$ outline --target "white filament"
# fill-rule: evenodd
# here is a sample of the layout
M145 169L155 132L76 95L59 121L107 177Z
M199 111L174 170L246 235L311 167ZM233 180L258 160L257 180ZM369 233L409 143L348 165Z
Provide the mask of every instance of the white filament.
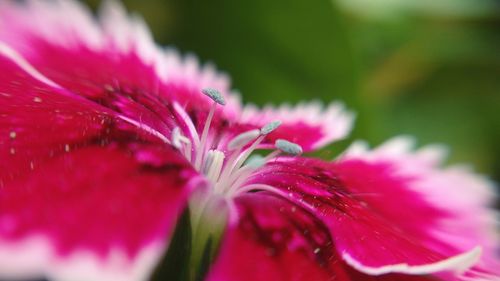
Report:
M217 103L218 102L214 102L212 105L206 120L204 128L201 137L200 144L201 145L196 148L196 153L195 168L199 170L200 167L202 163L207 138L212 119L216 109Z
M174 109L182 121L185 123L184 130L187 130L188 137L184 136L182 131L178 126L172 130L170 143L180 151L188 161L192 163L196 170L204 174L209 182L214 186L212 191L227 197L233 197L245 192L256 190L271 190L276 191L276 189L268 185L256 184L249 184L249 179L256 174L255 172L268 162L277 157L283 152L295 155L300 154L302 149L299 145L283 140L278 141L277 149L264 157L259 157L258 161L247 161L251 155L258 147L269 133L276 129L280 125L280 121L274 121L264 126L263 128L250 130L237 135L227 142L227 152L220 149L209 149L214 138L209 138L211 125L217 106L222 104L214 101L207 116L201 135L196 131L195 126L183 108L174 102Z
M244 147L246 145L255 139L260 135L260 130L256 129L248 131L247 131L238 135L229 142L228 147L229 150L233 150Z

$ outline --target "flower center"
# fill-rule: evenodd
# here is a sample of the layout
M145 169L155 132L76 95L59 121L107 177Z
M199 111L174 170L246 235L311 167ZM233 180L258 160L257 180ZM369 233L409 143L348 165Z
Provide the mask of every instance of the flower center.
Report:
M247 184L248 180L254 173L259 168L282 153L297 155L302 153L302 148L297 144L281 139L275 142L276 149L264 157L252 154L259 146L267 135L279 127L282 122L274 121L269 123L259 129L253 129L236 135L222 145L220 141L216 142L214 137L210 137L210 129L214 115L218 106L225 106L225 101L219 91L211 89L202 89L202 93L211 98L213 103L207 116L201 135L197 131L190 117L180 105L174 103L174 109L183 123L186 133L182 133L179 127L174 128L169 142L181 152L187 160L191 162L194 168L205 175L213 186L213 192L230 198L258 187L254 185ZM259 190L267 187L259 185Z
M212 122L217 109L226 104L223 97L216 89L203 89L202 93L211 98L213 102L206 118L205 123L200 133L184 108L177 103L173 102L173 112L178 121L177 126L171 132L170 138L163 136L162 140L174 146L193 166L198 172L202 173L211 184L209 189L197 189L191 196L189 202L190 220L192 236L192 250L189 263L192 273L197 271L204 262L205 250L209 249L211 259L219 245L227 220L236 219L237 212L232 212L233 208L232 199L242 193L257 190L277 191L274 187L263 184L253 184L250 179L260 167L283 153L297 155L302 153L302 149L299 145L280 139L275 142L275 149L266 156L252 154L258 149L265 137L280 126L280 121L271 122L259 129L253 129L236 135L229 131L211 129Z

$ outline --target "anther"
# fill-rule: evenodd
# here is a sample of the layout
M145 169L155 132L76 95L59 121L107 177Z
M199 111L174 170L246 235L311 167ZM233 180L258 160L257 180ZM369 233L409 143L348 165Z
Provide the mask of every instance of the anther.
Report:
M278 120L279 121L273 121L267 124L260 129L260 134L265 135L269 134L270 133L276 129L280 126L282 122Z
M301 146L297 144L282 139L278 139L275 143L276 148L277 148L283 152L284 152L291 155L298 155L302 154L303 151Z
M226 103L222 95L218 90L211 88L204 88L203 90L202 88L202 93L209 97L210 98L215 102L221 105L225 105Z
M256 154L249 157L245 164L245 167L256 168L254 169L262 167L265 163L266 162L266 158L260 155Z
M243 147L248 144L255 139L261 134L260 130L256 129L248 131L247 131L240 134L235 137L229 142L228 147L229 150L234 150Z

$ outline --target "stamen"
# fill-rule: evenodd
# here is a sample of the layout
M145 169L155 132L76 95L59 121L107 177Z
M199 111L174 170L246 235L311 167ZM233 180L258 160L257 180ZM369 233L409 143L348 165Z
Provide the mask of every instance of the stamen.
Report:
M222 179L227 180L229 184L236 182L240 184L243 182L239 181L238 182L238 178L245 174L246 170L253 170L249 167L240 169L241 165L245 162L250 155L257 147L263 140L265 136L273 131L281 125L281 121L277 120L269 123L263 126L260 130L260 137L246 150L241 154L237 151L236 155L231 158L227 165L228 166L221 177ZM261 165L263 165L270 159L274 157L279 154L279 151L275 151L266 157L262 159ZM231 177L232 170L237 170L235 171ZM234 162L231 166L230 164ZM248 166L248 164L244 166ZM255 169L259 167L255 167ZM228 172L225 171L228 170Z
M265 159L263 156L259 155L251 155L245 164L246 167L254 168L258 168L263 166L265 163Z
M245 166L239 169L235 172L233 174L227 182L226 187L225 189L230 190L228 191L239 189L241 185L245 183L245 181L247 181L249 177L257 168L254 168L247 165L245 165Z
M231 197L254 190L276 190L272 186L257 184L251 184L250 178L257 175L256 171L270 160L275 158L282 152L294 155L298 155L302 153L300 145L280 139L275 142L276 150L264 157L257 155L251 156L252 152L260 145L267 135L274 131L281 125L281 121L272 121L261 128L251 130L238 134L228 142L226 148L230 154L229 160L225 161L226 156L222 151L214 149L208 150L214 140L209 137L210 126L218 106L227 104L220 92L211 88L202 89L202 93L212 99L213 103L205 121L204 127L200 135L186 111L177 103L173 104L174 109L186 127L182 127L186 134L190 134L187 139L179 127L175 127L171 133L171 144L181 151L188 160L194 164L194 168L204 174L209 181L213 184L214 192ZM214 145L221 145L220 140Z
M180 129L179 127L175 127L172 131L171 141L173 146L177 149L180 150L187 160L191 162L191 141L187 138L181 134ZM182 145L185 144L185 146Z
M267 124L261 128L260 132L262 135L266 135L270 133L279 127L282 123L281 121L277 120L278 121L274 121Z
M232 155L227 162L222 173L221 177L220 177L222 182L226 182L229 178L233 170L237 170L244 162L262 141L263 140L265 136L261 135L252 143L252 145L241 153L241 147L233 151Z
M214 183L216 183L219 177L220 173L222 169L223 163L225 156L223 152L216 150L210 150L207 155L207 160L205 164L205 173L208 178Z
M215 89L211 88L202 89L202 93L206 95L211 98L214 102L207 117L200 141L200 146L196 148L195 168L199 170L202 162L203 162L204 153L206 145L206 141L208 136L208 132L216 109L217 104L225 105L225 101L221 93Z
M233 150L244 147L246 145L258 137L261 133L261 131L257 129L252 130L248 131L242 133L238 135L229 142L228 147L229 150Z
M171 141L173 146L178 149L181 149L182 146L180 138L181 135L179 127L175 127L172 131Z
M190 135L191 135L191 139L194 143L195 148L199 147L199 136L193 123L191 119L184 109L176 102L173 103L173 108L177 114L182 120L187 127L188 130Z
M196 155L195 166L198 170L203 160L205 147L206 147L206 142L208 135L209 130L216 108L217 104L216 100L212 105L206 120L204 128L201 136L200 145L196 150Z
M260 155L251 155L245 163L244 166L233 173L228 180L227 183L231 188L237 188L246 181L249 176L257 169L263 166L267 161L269 157L264 157Z
M207 175L210 168L213 162L214 152L214 150L209 150L206 156L206 157L202 171L205 175Z
M192 161L192 145L190 141L189 140L186 144L186 145L184 149L184 154L187 160L190 162Z
M275 146L280 150L288 154L295 155L293 156L302 154L303 151L301 146L297 144L282 139L278 139L275 143Z
M268 161L268 157L264 157L260 155L251 155L245 163L243 167L234 172L231 176L228 181L229 185L234 186L236 189L240 184L244 183L243 182L252 172L261 167Z
M211 88L204 88L206 89L202 89L202 93L209 97L210 98L215 102L219 104L224 106L226 104L225 100L222 95L218 90Z
M280 150L276 150L271 153L265 157L258 155L254 155L250 157L244 166L233 173L232 174L228 181L228 186L229 184L231 190L234 189L238 189L252 174L255 170L263 166L269 161L279 155L281 152Z

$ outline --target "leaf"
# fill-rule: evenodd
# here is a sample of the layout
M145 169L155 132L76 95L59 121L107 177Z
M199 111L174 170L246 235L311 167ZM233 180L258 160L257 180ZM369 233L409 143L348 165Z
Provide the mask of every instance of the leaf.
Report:
M306 96L310 99L318 98L328 101L334 99L352 99L355 82L353 56L343 19L331 0L279 0L271 1L265 0L243 1L221 0L206 1L186 0L171 0L172 6L178 11L174 31L166 41L175 44L181 51L192 51L201 57L202 61L214 61L220 69L227 71L233 79L233 85L242 92L244 100L259 103L297 102Z

